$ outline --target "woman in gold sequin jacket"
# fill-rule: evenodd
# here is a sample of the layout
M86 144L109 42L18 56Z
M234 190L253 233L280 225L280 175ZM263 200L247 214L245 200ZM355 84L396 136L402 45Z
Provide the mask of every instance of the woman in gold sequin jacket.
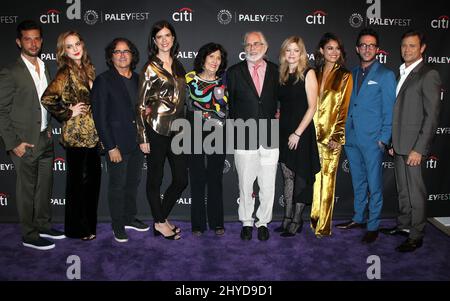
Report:
M44 107L58 120L62 123L62 129L61 142L66 150L66 161L67 165L65 217L65 236L73 238L80 238L84 240L93 240L96 236L97 212L101 172L100 158L97 147L99 141L92 114L90 103L90 92L95 76L94 68L89 57L83 40L79 33L72 31L68 31L59 35L57 42L57 55L58 71L54 80L50 83L42 97L41 101Z
M187 166L185 154L175 154L171 148L171 142L175 134L171 129L172 122L178 118L184 118L185 86L185 70L176 57L178 50L178 44L175 30L169 22L163 20L153 24L149 38L149 60L145 66L141 75L137 115L138 138L141 150L147 155L147 196L151 209L154 221L154 235L160 235L167 239L176 240L180 238L180 229L168 221L168 217L173 207L188 183ZM169 162L172 174L172 181L161 200L160 188L164 176L163 172L166 158Z

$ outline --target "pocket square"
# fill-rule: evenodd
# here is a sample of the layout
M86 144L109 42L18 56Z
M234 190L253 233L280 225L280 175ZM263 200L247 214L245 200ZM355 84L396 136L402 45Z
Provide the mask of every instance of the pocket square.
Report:
M378 84L378 82L370 80L368 81L368 85L371 85Z

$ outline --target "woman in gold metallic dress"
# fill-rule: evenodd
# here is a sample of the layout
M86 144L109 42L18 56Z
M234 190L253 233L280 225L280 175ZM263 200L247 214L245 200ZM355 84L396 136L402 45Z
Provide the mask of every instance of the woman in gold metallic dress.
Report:
M57 63L59 68L54 80L50 83L42 97L42 105L57 119L62 123L62 129L61 142L66 150L67 175L66 182L65 227L65 236L73 238L80 238L84 240L93 240L96 236L97 212L101 173L100 157L97 147L99 141L92 114L90 103L90 93L95 75L94 67L89 57L83 40L79 33L72 31L68 31L59 35L57 42Z
M152 28L149 38L149 60L145 66L141 75L137 115L138 140L143 153L147 154L147 196L151 209L154 221L154 235L161 235L167 239L176 240L180 238L180 229L168 221L168 217L173 207L188 183L187 162L184 154L175 154L171 148L171 143L175 133L171 129L172 122L178 118L184 118L184 106L186 91L185 71L181 63L177 60L178 46L175 30L169 22L163 20L155 23ZM161 200L160 188L164 175L164 165L167 157L172 173L172 182L164 194L163 200Z
M353 83L351 72L344 68L345 53L340 39L335 35L331 33L325 33L322 37L316 49L315 56L316 68L319 90L319 96L314 121L321 164L321 171L316 175L316 179L314 185L313 202L311 212L311 226L314 230L317 237L327 236L331 235L331 225L334 203L335 187L336 177L340 155L342 147L345 143L345 124Z

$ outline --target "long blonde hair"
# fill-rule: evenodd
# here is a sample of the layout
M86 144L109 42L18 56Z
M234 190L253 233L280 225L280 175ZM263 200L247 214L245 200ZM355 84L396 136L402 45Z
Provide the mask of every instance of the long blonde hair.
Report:
M95 69L91 61L89 56L83 39L79 33L75 31L68 31L61 33L58 37L57 42L56 57L58 68L63 68L61 67L67 66L74 71L76 75L86 83L90 80L93 81L95 78ZM74 36L78 37L81 43L83 48L83 54L81 60L81 65L79 65L72 59L67 56L65 52L65 39L69 36Z
M279 61L280 65L279 70L280 70L279 75L279 82L282 86L288 81L289 75L289 67L288 63L286 59L286 51L290 44L295 43L299 47L300 51L300 59L295 72L295 78L296 78L294 83L297 83L301 79L303 82L304 78L304 72L307 67L307 56L305 46L303 40L298 36L291 36L284 40L281 46L279 57Z

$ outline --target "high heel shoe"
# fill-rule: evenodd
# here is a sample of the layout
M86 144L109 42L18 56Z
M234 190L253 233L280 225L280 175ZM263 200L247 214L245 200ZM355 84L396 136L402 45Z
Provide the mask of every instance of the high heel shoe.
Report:
M166 236L165 237L163 233L157 230L155 225L154 223L153 228L154 236L161 236L166 239L171 240L179 240L181 238L178 233L175 233L174 231L173 235Z

